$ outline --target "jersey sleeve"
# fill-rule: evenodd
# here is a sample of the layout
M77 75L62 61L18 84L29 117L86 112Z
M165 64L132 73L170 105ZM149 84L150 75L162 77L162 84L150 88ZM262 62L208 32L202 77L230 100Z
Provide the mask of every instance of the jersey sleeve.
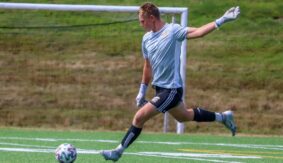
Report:
M174 24L174 34L175 38L179 41L181 41L185 40L188 32L188 27L182 27L182 26L178 24Z

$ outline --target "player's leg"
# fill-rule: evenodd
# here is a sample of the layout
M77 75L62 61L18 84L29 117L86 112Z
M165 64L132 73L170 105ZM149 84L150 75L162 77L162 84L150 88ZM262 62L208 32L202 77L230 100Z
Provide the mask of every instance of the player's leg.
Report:
M157 111L155 106L149 102L146 104L145 104L142 108L137 111L133 119L132 124L137 127L140 128L142 128L146 121L147 121L156 115L160 113L160 112Z
M101 152L101 153L106 160L108 160L117 161L122 155L125 149L129 147L137 138L140 134L145 123L147 121L159 113L160 112L156 111L155 106L150 103L146 103L142 108L138 110L133 119L132 125L131 126L128 130L128 131L122 140L121 143L116 149L112 150L105 150Z
M179 102L181 103L176 107L173 108L169 110L169 112L177 121L182 122L191 121L204 122L208 122L215 121L216 119L216 113L208 111L204 109L200 108L196 108L192 109L193 108L187 109L186 108L183 102Z
M139 135L140 134L143 127L146 122L153 117L159 113L155 108L155 106L148 102L148 103L144 105L141 109L138 110L134 117L132 122L132 126L129 129L127 133L123 139L121 143L121 145L125 148L127 148Z
M169 112L177 121L182 122L189 121L204 122L208 122L217 121L222 123L231 131L233 136L235 135L236 131L236 127L235 123L233 119L233 112L231 111L226 111L222 113L208 111L208 110L200 108L188 109L187 110L183 102L181 102L178 106L169 110Z

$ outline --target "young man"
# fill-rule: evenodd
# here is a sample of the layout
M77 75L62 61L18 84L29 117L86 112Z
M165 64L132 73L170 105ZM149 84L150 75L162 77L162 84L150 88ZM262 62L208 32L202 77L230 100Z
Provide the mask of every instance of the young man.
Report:
M211 112L201 108L194 108L186 109L185 105L182 100L182 95L183 91L182 86L182 80L180 74L180 53L181 43L185 38L190 39L202 37L229 21L236 19L240 12L239 7L234 7L230 9L221 17L215 21L202 26L198 28L190 27L182 27L177 24L167 24L160 19L160 13L157 7L151 3L144 3L139 10L139 18L140 24L147 32L144 36L142 42L142 49L144 61L142 80L138 94L136 98L137 106L141 108L136 113L133 119L131 126L118 147L113 150L106 150L101 152L102 156L107 160L117 161L122 155L125 149L129 147L130 144L134 142L141 132L144 125L151 118L160 113L168 112L179 122L191 121L202 122L209 122L216 121L222 123L231 131L233 136L236 134L236 126L233 119L233 115L232 111L226 111L222 113ZM152 78L152 87L156 90L156 95L148 103L145 99L145 97L148 85Z

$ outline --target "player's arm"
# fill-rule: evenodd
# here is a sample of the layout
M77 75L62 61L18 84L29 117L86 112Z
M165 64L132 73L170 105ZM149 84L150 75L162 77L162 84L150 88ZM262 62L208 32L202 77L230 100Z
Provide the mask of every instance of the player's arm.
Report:
M188 29L187 39L199 38L204 36L211 32L215 29L216 29L216 25L215 22L210 22L212 23L209 23L198 28L190 27Z
M152 76L150 75L152 75L151 72L152 74L151 67L150 63L148 59L145 59L144 61L143 72L142 79L142 83L146 84L147 85L148 85L150 81Z
M190 39L202 37L206 35L222 25L227 22L237 19L237 18L240 13L240 9L237 5L237 7L233 7L226 11L224 15L213 22L211 22L198 28L192 27L190 27L188 28L187 39Z
M138 107L142 107L145 103L147 103L146 99L145 99L147 88L152 76L151 66L149 60L147 59L145 59L144 62L143 70L142 81L140 85L139 93L138 94L136 98L136 104Z

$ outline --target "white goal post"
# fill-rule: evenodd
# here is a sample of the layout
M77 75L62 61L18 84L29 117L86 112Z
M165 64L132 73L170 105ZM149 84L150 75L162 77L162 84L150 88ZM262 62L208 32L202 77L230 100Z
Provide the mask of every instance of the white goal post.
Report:
M95 5L83 5L61 4L44 4L24 3L0 3L0 9L18 9L39 10L47 10L68 11L81 11L112 12L138 12L139 8L139 6L117 6ZM180 24L185 27L187 24L188 12L188 8L170 7L160 7L159 9L161 13L178 14L182 15L181 16ZM183 100L185 99L184 97L185 93L186 73L186 53L187 51L186 46L187 42L185 39L182 43L181 52L181 63L180 67L181 71L181 75L183 82L184 93L183 94ZM184 133L184 124L182 123L177 122L177 133L180 134ZM165 114L164 119L164 132L167 132L168 124L168 114ZM172 21L176 20L173 17Z

